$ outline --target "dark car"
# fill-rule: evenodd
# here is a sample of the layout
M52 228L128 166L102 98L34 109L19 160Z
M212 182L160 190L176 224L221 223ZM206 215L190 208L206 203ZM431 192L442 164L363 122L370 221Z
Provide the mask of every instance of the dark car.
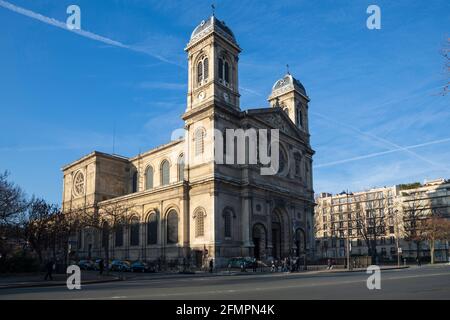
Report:
M241 268L241 266L244 266L246 268L248 268L252 266L253 262L250 258L238 257L237 258L233 258L229 259L228 264L229 267L234 268Z
M140 261L136 261L131 264L131 272L154 272L154 268L150 265L145 262Z
M110 265L110 269L113 271L131 271L131 265L128 261L118 260L113 260Z
M79 266L81 270L94 270L95 268L94 263L90 260L81 260L78 262L78 266Z

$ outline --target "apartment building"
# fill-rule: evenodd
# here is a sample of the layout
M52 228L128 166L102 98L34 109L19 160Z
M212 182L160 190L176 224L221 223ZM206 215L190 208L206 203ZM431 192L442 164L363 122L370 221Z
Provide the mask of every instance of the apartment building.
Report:
M327 193L322 193L316 197L315 218L315 253L317 258L345 258L349 249L351 256L371 255L372 252L376 252L378 259L384 261L396 261L400 252L400 259L414 259L419 251L421 257L430 257L429 244L423 240L419 245L420 250L417 250L417 244L408 237L408 232L412 223L410 217L412 212L424 217L434 214L450 218L450 181L442 179L419 183L402 184L356 192L344 192L334 195ZM437 260L448 260L448 241L437 241L435 255Z

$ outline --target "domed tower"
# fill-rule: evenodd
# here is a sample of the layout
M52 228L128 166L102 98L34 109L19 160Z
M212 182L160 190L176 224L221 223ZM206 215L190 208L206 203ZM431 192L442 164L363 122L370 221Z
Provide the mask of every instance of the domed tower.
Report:
M188 55L188 72L189 76L188 83L187 112L193 109L208 105L215 104L239 110L238 64L238 56L241 50L237 43L234 35L230 28L222 21L213 16L203 21L193 30L190 40L185 49Z
M296 79L288 72L284 77L275 82L268 100L272 107L278 107L282 108L297 127L306 133L309 133L308 118L308 104L310 100L306 93L306 90L300 81Z

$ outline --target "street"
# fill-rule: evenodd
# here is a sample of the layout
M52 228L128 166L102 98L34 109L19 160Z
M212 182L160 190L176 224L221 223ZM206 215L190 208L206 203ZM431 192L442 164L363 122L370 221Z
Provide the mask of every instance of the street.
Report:
M407 269L393 270L385 270L381 272L381 290L367 290L366 281L369 275L364 272L303 273L247 274L212 276L192 276L158 279L154 277L150 279L143 275L132 280L104 283L82 285L81 290L69 290L64 286L52 287L41 287L0 290L0 299L131 299L173 299L186 300L235 299L239 300L258 299L268 300L287 299L450 299L450 265L439 265L435 266L412 267Z

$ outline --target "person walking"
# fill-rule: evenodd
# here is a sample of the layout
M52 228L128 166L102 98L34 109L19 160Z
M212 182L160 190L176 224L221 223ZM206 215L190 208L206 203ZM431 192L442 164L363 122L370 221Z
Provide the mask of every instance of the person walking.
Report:
M209 272L212 273L213 271L213 265L214 267L213 263L213 259L212 258L209 262Z
M104 271L104 260L102 259L100 259L99 264L99 274L102 275Z
M256 273L257 271L257 262L256 258L253 258L252 264L253 272Z
M54 263L51 259L47 262L46 267L46 272L47 272L44 279L46 280L48 279L53 280L52 274L54 269Z

